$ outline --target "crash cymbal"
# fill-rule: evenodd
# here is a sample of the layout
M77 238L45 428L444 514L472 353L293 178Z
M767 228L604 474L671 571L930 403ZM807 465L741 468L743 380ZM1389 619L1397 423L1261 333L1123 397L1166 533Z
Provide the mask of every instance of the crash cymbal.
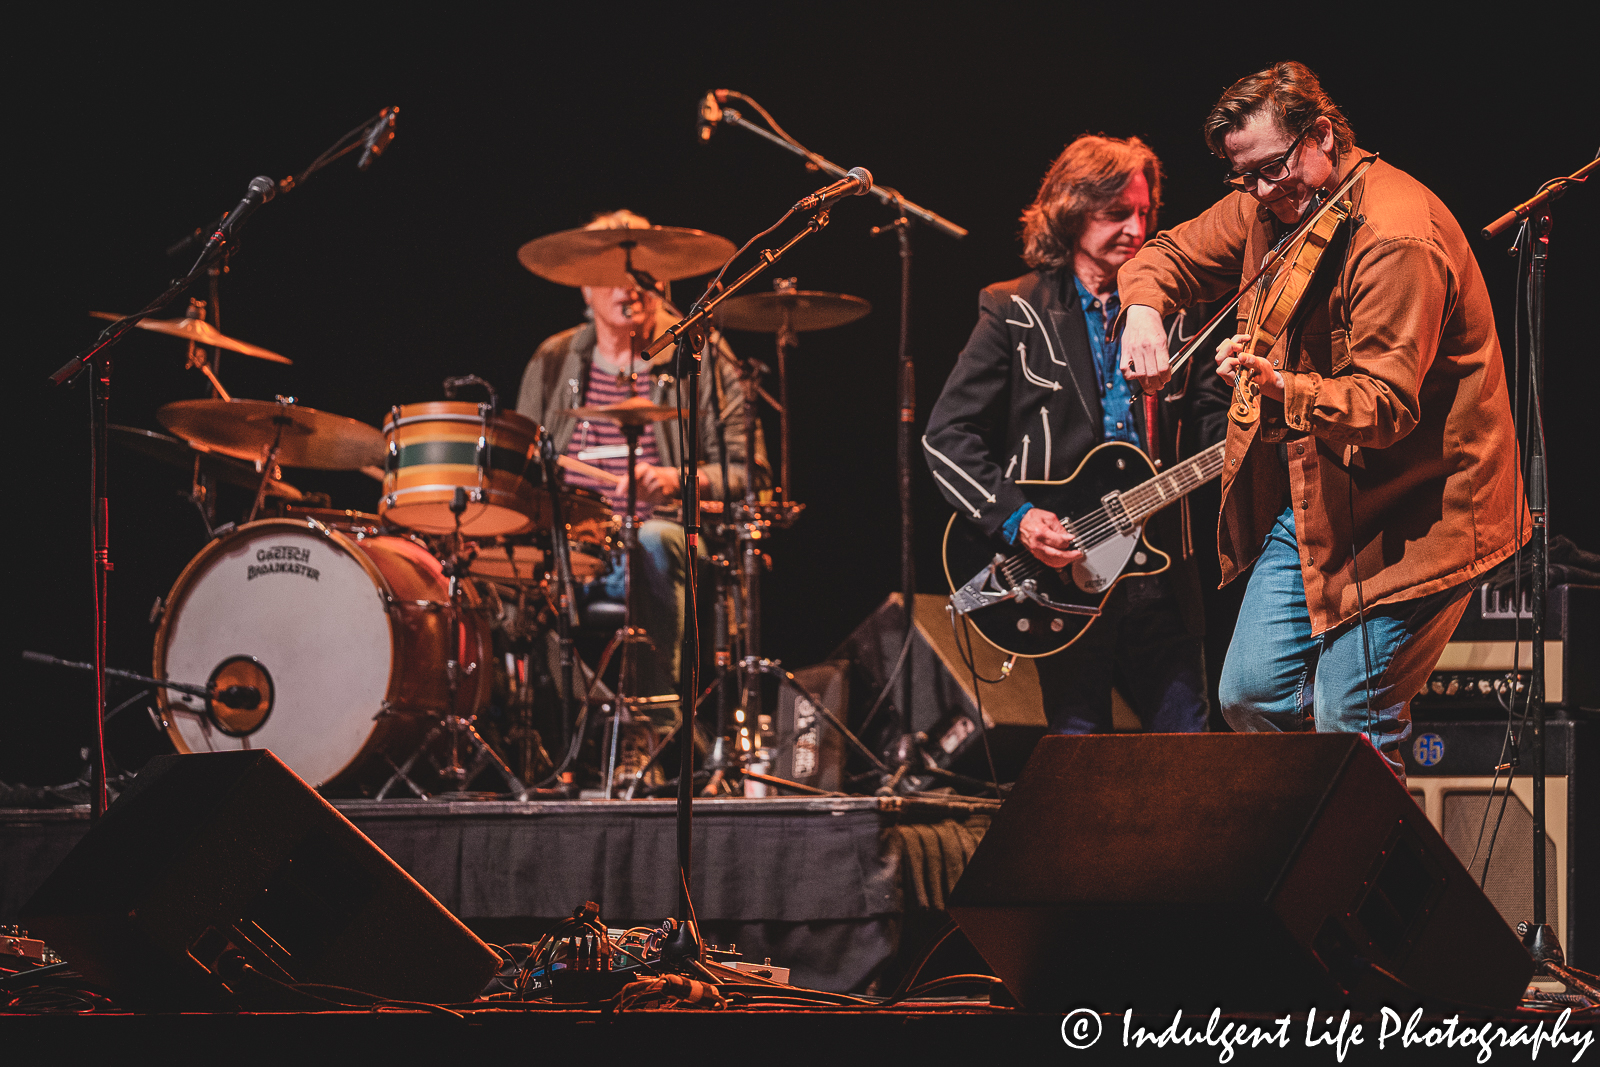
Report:
M267 349L228 337L217 330L203 319L186 317L177 319L144 319L137 324L138 328L181 338L201 345L226 349L256 358L284 364L292 364L292 360ZM114 321L126 317L112 313L95 311L90 313L92 317Z
M632 264L637 268L664 282L707 274L719 268L735 251L733 243L725 238L694 229L655 226L648 229L576 229L550 234L524 244L518 251L518 260L530 271L556 283L571 286L634 286L634 281L625 271L625 245L631 248Z
M730 297L716 308L715 317L720 328L758 332L776 332L783 328L787 316L789 329L802 332L831 328L855 321L871 312L871 304L865 299L849 295L823 292L789 290L775 292L743 294Z
M191 470L198 458L201 472L218 481L254 491L259 485L260 475L251 464L231 457L210 453L192 446L184 441L146 430L113 424L107 427L112 441L131 450L171 466ZM304 493L288 483L273 479L267 483L267 495L291 501L301 501Z
M203 449L251 461L263 458L277 437L280 443L277 461L281 466L347 470L384 465L384 437L378 429L356 420L300 406L271 401L202 399L171 402L158 410L158 418L171 432Z
M599 419L622 425L642 425L675 419L679 416L676 408L658 405L641 396L634 396L622 401L603 405L570 408L570 414L579 419Z

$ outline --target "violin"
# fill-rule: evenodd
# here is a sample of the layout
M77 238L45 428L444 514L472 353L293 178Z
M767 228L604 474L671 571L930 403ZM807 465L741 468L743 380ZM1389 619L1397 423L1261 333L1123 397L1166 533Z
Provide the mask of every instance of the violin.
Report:
M1334 235L1352 212L1351 202L1331 200L1302 232L1285 268L1276 274L1261 279L1260 286L1264 291L1253 304L1244 332L1250 339L1239 352L1264 358L1277 343L1293 318ZM1247 428L1260 418L1260 389L1253 372L1241 366L1235 378L1229 415L1236 424Z

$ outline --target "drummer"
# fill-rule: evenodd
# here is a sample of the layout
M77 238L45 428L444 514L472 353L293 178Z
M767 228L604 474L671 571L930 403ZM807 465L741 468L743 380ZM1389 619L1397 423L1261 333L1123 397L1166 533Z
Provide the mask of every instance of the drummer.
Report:
M580 287L590 321L547 338L537 349L523 374L517 411L545 426L559 452L624 477L628 461L620 427L597 419L579 422L566 412L575 407L607 404L639 394L660 405L675 406L678 401L671 365L674 349L668 348L651 363L639 356L652 340L680 317L653 292L636 287ZM638 650L638 695L661 695L677 692L683 629L686 542L675 502L681 497L678 422L657 422L640 437L637 461L639 572L635 577L635 625L644 627L656 651ZM697 483L703 500L722 500L743 496L746 448L737 371L723 339L713 332L712 343L724 358L702 360ZM587 229L646 229L650 221L628 210L597 215ZM619 568L585 587L584 599L623 599L623 574ZM613 487L569 470L567 485L606 492L618 513L625 507L625 484ZM758 424L755 457L761 489L770 484L770 471Z

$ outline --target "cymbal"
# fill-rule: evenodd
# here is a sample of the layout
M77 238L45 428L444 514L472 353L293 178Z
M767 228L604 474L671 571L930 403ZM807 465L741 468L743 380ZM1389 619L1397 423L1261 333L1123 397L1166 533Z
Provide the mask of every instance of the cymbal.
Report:
M823 292L790 290L785 291L736 295L729 298L717 307L714 316L721 328L758 332L776 332L783 328L787 316L789 329L802 332L831 328L855 321L871 312L871 304L865 299L849 295Z
M378 429L356 420L296 405L284 405L272 401L201 399L172 402L160 408L157 414L162 424L181 438L207 450L251 461L264 457L282 428L277 461L281 466L350 470L368 466L381 467L384 462L384 437Z
M207 452L176 438L141 429L113 424L107 426L112 441L155 460L179 468L192 469L195 459L199 460L201 472L218 481L254 491L260 483L260 475L251 464L231 457ZM304 493L288 483L273 479L267 482L267 495L293 501L302 500Z
M631 242L633 266L663 281L673 281L709 273L719 268L735 251L735 245L725 238L694 229L655 226L648 229L575 229L549 234L524 244L518 251L518 259L529 271L561 285L630 287L637 283L624 271L626 259L624 244Z
M579 419L599 419L622 425L644 425L678 418L677 408L658 405L641 396L633 396L625 400L603 405L570 408L570 414Z
M217 330L203 319L186 317L177 319L144 319L137 324L138 328L181 338L201 345L226 349L257 358L283 364L292 364L292 360L262 347L228 337ZM114 313L94 311L89 314L97 318L115 321L125 317Z

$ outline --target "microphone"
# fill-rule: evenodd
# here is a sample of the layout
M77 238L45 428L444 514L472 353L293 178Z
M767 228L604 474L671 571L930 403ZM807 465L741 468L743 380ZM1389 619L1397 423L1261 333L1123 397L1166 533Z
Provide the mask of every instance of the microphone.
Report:
M364 171L368 169L373 161L380 156L394 139L398 107L389 107L384 109L363 143L363 150L357 165L359 170Z
M873 187L873 179L871 173L863 167L851 168L845 177L804 198L798 202L795 209L805 211L827 207L837 200L849 195L866 195Z
M714 90L707 93L701 102L697 128L698 139L702 144L709 141L716 127L722 120L723 115L720 104L726 97L726 90Z
M221 221L206 243L195 265L197 269L216 249L231 239L247 217L261 205L273 199L277 191L277 184L268 176L259 176L251 181L246 195Z
M216 693L213 699L227 707L238 710L246 710L251 709L259 705L261 698L261 692L255 687L234 685L225 687Z

